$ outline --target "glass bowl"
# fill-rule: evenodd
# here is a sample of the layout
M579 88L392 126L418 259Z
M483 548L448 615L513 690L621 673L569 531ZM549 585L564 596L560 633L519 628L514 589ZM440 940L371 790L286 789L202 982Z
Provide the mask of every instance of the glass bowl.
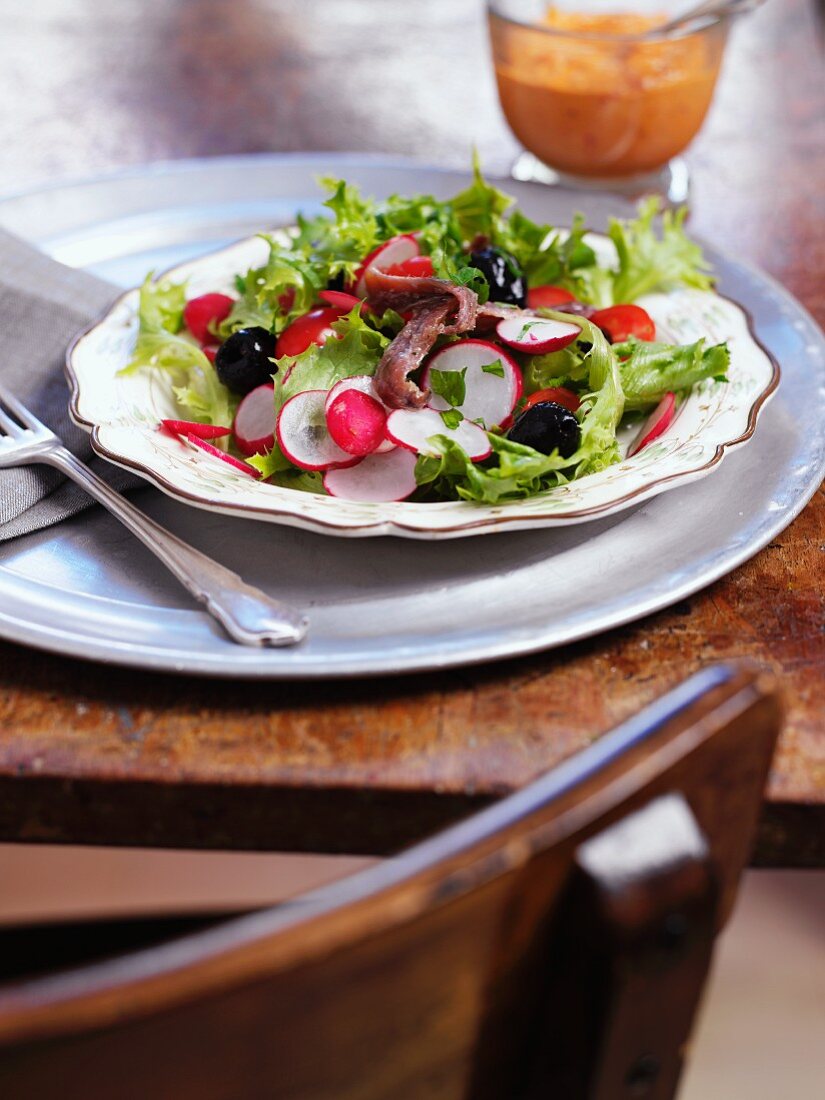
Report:
M557 0L488 0L488 14L496 78L503 112L513 132L529 152L518 159L513 171L516 177L602 188L632 194L656 191L678 203L687 198L687 169L678 157L698 132L711 105L731 19L716 15L669 32L656 29L691 5L682 0Z

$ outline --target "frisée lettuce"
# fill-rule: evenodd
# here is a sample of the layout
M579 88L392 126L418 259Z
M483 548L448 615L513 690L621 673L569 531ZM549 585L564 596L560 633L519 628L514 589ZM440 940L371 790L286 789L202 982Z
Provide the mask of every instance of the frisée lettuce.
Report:
M441 280L429 294L443 294L443 281L471 291L476 331L441 326L429 346L433 355L465 339L502 352L480 363L482 375L506 382L517 375L507 416L498 424L475 421L488 435L490 456L470 458L456 440L474 375L465 367L413 371L412 380L439 398L442 429L418 450L413 501L460 499L487 504L528 497L606 468L621 458L616 435L625 413L649 410L669 394L679 400L705 379L725 382L730 360L728 346L700 340L683 346L611 333L613 344L595 310L627 306L645 295L680 288L710 289L713 280L700 248L684 234L685 211L661 213L657 199L643 201L636 219L610 221L607 248L590 234L581 215L563 229L531 219L508 194L484 178L476 158L469 184L449 199L423 194L373 199L349 181L328 177L319 181L328 194L323 215L298 218L292 231L259 235L266 244L266 260L235 276L233 300L200 337L211 344L205 350L186 325L187 284L148 275L139 291L137 340L125 374L145 369L167 371L182 418L209 425L232 426L241 397L221 382L221 345L228 340L246 339L250 329L269 339L261 376L272 375L273 425L288 400L308 391L327 391L347 378L374 376L389 345L416 314L419 301L394 300L403 314L384 308L380 296L363 301L365 265L389 243L427 269L422 285ZM494 294L493 278L478 262L479 253L501 252L527 289L539 288L574 298L572 310L535 308L524 314L532 327L550 321L567 331L568 344L550 339L541 349L515 343L495 327L508 299ZM575 437L564 454L550 446L548 454L507 436L512 422L528 409L545 392L567 394ZM320 494L325 491L322 471L291 456L287 440L252 456L232 437L220 442L272 484ZM333 317L317 340L310 336L294 355L281 350L295 350L293 322L306 323L322 310ZM499 312L482 313L491 296ZM526 305L523 297L508 302L519 311Z

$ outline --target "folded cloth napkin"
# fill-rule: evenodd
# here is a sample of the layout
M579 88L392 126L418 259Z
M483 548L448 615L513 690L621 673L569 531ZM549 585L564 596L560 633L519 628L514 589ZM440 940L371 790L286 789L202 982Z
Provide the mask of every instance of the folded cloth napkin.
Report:
M136 476L93 457L88 434L72 424L67 411L68 391L63 368L66 349L73 335L99 315L118 293L117 288L97 278L54 261L39 250L0 228L0 382L63 440L68 448L95 468L114 488L121 489L140 483ZM0 542L56 523L93 504L90 497L56 471L42 465L0 470Z

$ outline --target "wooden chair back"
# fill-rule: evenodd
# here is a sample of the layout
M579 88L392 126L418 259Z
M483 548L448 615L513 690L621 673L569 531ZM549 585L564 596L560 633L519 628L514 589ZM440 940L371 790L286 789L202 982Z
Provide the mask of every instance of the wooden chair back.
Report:
M0 1095L6 1100L458 1100L672 1098L715 935L729 913L752 838L780 719L777 695L750 671L722 667L708 670L523 790L379 866L287 905L217 923L165 943L30 977L23 974L0 986Z

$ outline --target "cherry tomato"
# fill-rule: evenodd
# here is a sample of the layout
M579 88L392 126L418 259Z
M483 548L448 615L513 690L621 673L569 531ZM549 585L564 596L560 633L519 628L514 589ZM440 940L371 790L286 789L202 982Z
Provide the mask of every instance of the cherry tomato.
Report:
M204 345L202 349L208 360L214 364L219 347L219 345L213 344L208 345Z
M183 316L186 326L194 337L202 344L214 342L214 337L210 331L210 325L219 323L227 317L234 304L234 300L229 296L218 293L209 293L194 298L188 301L185 306Z
M328 307L314 309L293 321L279 336L276 345L276 359L286 355L295 356L300 354L313 344L322 345L329 339L338 337L330 325L342 316L342 311L335 308Z
M631 336L643 341L654 341L656 335L654 321L643 308L633 304L621 304L598 310L591 315L590 320L601 329L612 343L623 343Z
M384 273L390 275L399 276L432 277L434 273L432 260L430 256L418 255L410 258L387 268Z
M542 402L554 402L563 406L575 414L581 403L577 395L572 391L563 387L551 387L534 392L525 400L522 411Z
M574 295L562 287L551 285L544 285L528 289L527 302L528 307L532 309L545 308L551 308L557 305L575 301Z

